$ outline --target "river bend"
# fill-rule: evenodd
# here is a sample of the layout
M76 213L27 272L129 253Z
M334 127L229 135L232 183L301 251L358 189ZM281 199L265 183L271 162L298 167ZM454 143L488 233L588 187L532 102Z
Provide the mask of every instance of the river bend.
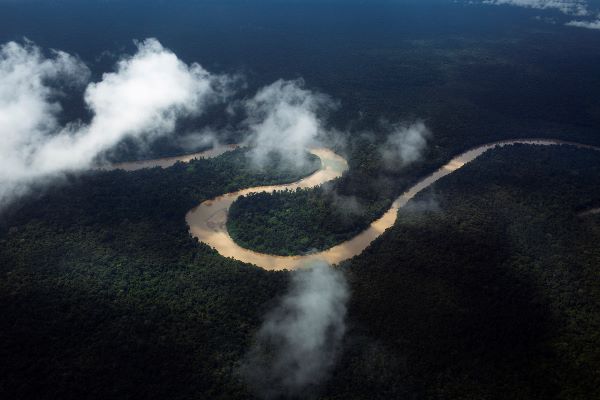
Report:
M222 195L203 202L187 213L186 220L191 235L217 250L222 256L229 257L270 270L297 269L317 261L322 261L332 264L336 264L360 254L378 237L396 222L398 210L403 207L420 192L429 187L437 181L476 159L490 149L516 144L537 145L567 145L597 150L600 148L571 142L547 139L516 139L485 144L467 151L455 157L436 171L420 180L396 199L388 210L378 219L372 222L369 227L354 237L331 248L310 254L293 256L282 256L256 252L242 247L235 243L229 234L226 225L229 209L233 202L241 196L261 192L270 192L314 187L342 176L348 169L347 161L327 148L315 148L308 150L321 159L321 168L310 176L295 182L287 184L253 187ZM127 170L133 170L158 166L167 167L178 161L187 162L195 158L206 158L215 157L238 147L233 145L184 156L112 165L111 169L119 168Z
M570 142L544 139L515 139L482 145L467 151L455 157L439 169L416 183L394 201L389 209L378 219L372 222L369 227L354 237L331 248L310 254L293 256L283 256L260 253L244 248L235 243L229 234L226 225L229 207L238 197L252 193L314 187L341 176L348 168L346 160L329 150L322 148L309 150L321 159L322 168L312 175L302 180L289 184L249 188L220 196L202 203L187 214L186 219L192 236L216 249L221 255L256 265L268 270L297 269L316 261L324 261L330 264L336 264L360 254L378 237L396 222L398 210L403 207L420 192L445 176L449 175L493 148L516 144L539 145L568 145L599 150L599 148Z

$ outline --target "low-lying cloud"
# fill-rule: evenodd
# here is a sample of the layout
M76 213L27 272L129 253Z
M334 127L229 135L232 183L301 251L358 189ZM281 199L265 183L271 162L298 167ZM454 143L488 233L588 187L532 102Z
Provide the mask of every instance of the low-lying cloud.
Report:
M82 61L64 52L54 51L47 55L31 42L20 43L10 42L0 47L0 180L0 210L14 199L29 192L37 183L60 176L66 172L89 168L99 156L126 138L148 141L174 132L178 119L201 115L209 106L232 97L239 78L212 74L196 63L188 65L154 39L137 42L137 51L134 55L121 57L114 72L104 74L99 82L89 83L90 72ZM246 144L251 146L249 154L253 162L260 167L266 165L270 153L276 153L291 165L300 166L305 162L305 150L324 131L323 118L337 104L326 95L305 89L303 80L279 80L261 89L250 99L230 103L230 108L237 103L245 114L244 121L232 128L247 134ZM83 89L85 103L92 116L90 122L74 121L66 125L59 125L62 109L59 101L65 85L78 86ZM177 143L185 149L218 142L219 134L208 128L178 136Z
M308 269L293 272L290 290L280 301L278 305L267 314L242 367L242 373L248 384L260 396L266 398L291 397L305 397L326 378L328 373L334 365L345 331L346 304L349 296L348 286L343 273L320 262Z
M581 20L575 20L567 22L566 25L569 26L582 28L600 30L600 17L597 18L599 19L589 21Z
M76 58L61 51L53 51L50 57L46 57L41 50L30 42L22 44L10 42L0 47L0 137L2 141L0 148L0 209L17 196L24 194L37 182L61 173L89 167L97 156L126 138L150 139L173 132L178 118L201 114L209 104L227 97L230 78L211 74L197 64L187 65L153 38L137 43L137 53L121 58L114 72L104 74L101 81L88 84L84 93L84 100L93 116L89 123L74 122L62 127L57 124L61 110L58 98L65 82L75 82L84 86L90 75L86 66Z
M596 3L591 4L586 0L482 0L481 3L491 5L508 5L543 10L557 10L567 15L574 17L581 17L585 19L575 19L565 23L566 26L576 27L596 30L600 29L600 15L597 15L599 11ZM537 19L550 23L555 24L556 20L553 18L543 18L538 15Z
M179 120L200 115L215 103L223 103L238 122L227 127L227 134L234 132L245 134L251 160L258 166L268 165L271 154L276 153L280 159L293 166L302 166L306 160L306 148L325 138L330 141L340 135L324 126L327 113L337 107L337 103L327 95L306 89L303 80L279 80L261 89L251 98L231 102L240 80L236 77L212 74L196 63L187 64L153 38L138 42L136 54L120 57L114 72L104 74L98 82L89 83L90 72L83 62L67 53L56 51L47 54L30 42L22 43L10 42L0 47L0 192L0 211L13 200L29 192L39 183L59 177L68 172L86 169L98 162L98 158L126 138L148 143L159 136L173 134ZM392 131L380 152L386 165L394 170L422 158L430 133L422 122L411 124L387 124L384 128ZM62 126L59 122L62 110L59 101L66 85L80 87L91 116L89 122L75 121ZM187 150L218 143L223 131L206 127L178 136L174 143ZM351 197L346 198L338 196L335 200L350 211L359 210L359 204Z
M440 204L435 193L435 192L429 190L424 193L420 193L417 198L414 198L408 202L405 206L401 208L401 212L417 214L428 212L434 212L441 211Z
M565 14L571 15L584 16L589 14L588 5L587 1L583 0L484 0L483 4L500 5L508 5L539 9L555 9L560 11Z
M336 105L334 101L326 95L305 89L303 80L292 81L278 80L272 84L259 90L253 98L245 102L244 106L247 116L245 124L250 134L247 144L251 146L250 155L255 164L262 166L266 165L270 153L275 153L296 166L301 166L305 161L305 152L307 147L315 142L318 135L324 131L323 122L323 116Z
M566 26L576 27L590 29L600 29L600 16L596 16L599 10L591 5L587 0L483 0L481 3L491 5L509 5L544 10L557 10L569 16L589 18L590 19L572 20L565 23ZM555 20L551 18L540 18L538 19L547 21L555 24Z
M398 169L417 161L422 158L427 146L427 142L431 136L431 132L421 120L410 124L404 123L391 124L388 128L390 132L384 145L379 149L386 168L391 169Z
M178 136L175 140L176 145L183 150L188 152L195 151L199 148L203 148L205 147L212 148L219 147L221 143L220 137L217 132L209 128L204 128L204 129Z
M0 47L0 135L2 142L0 146L0 207L8 195L9 187L20 181L34 177L38 172L34 170L38 153L48 139L47 134L61 129L58 125L57 116L62 110L58 99L62 93L60 89L50 86L50 81L59 86L68 83L74 86L83 86L91 73L82 62L66 53L54 50L49 58L44 57L39 48L27 41L22 45L10 42Z

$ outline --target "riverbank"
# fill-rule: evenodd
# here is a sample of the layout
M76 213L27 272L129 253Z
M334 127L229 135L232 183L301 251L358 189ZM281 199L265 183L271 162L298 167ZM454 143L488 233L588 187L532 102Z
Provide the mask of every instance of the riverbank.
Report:
M192 236L214 248L223 256L232 258L270 270L297 269L318 261L334 264L347 260L361 253L377 238L396 223L398 210L406 205L413 197L439 180L473 161L490 149L516 144L535 145L566 145L598 150L596 147L570 142L548 139L516 139L485 144L469 150L455 157L436 171L422 179L397 198L389 209L378 219L372 222L368 228L353 238L323 251L305 255L289 256L280 256L256 252L242 247L235 243L227 231L226 223L230 206L240 196L258 192L269 192L314 187L341 176L347 168L347 161L340 156L324 148L310 150L322 160L322 169L309 177L290 184L249 188L220 196L202 203L187 214L186 219Z

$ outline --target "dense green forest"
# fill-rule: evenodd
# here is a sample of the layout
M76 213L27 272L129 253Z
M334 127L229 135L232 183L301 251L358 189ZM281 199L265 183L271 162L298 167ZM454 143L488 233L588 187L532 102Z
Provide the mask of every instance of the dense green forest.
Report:
M312 249L319 250L328 248L352 237L361 231L382 213L389 206L389 202L384 200L369 204L359 201L357 197L341 197L331 190L321 187L314 189L298 189L294 191L283 191L271 193L261 193L240 197L231 207L227 224L228 231L234 240L244 247L272 254L288 255L301 254Z
M319 163L315 159L302 171L285 169L275 160L260 171L249 165L243 151L237 150L215 159L199 160L165 169L156 168L134 172L91 172L82 176L69 176L67 181L47 189L41 199L25 201L3 218L0 240L0 397L8 399L57 398L145 398L233 398L244 391L234 373L235 367L264 311L266 303L285 288L285 274L272 274L219 256L215 251L190 239L184 219L185 213L199 202L223 193L249 186L293 181L314 171Z
M432 148L428 149L426 158L419 160L408 167L393 169L386 168L382 162L380 150L382 145L373 137L358 137L343 147L335 148L348 159L350 171L342 177L317 188L267 194L263 193L241 197L233 203L227 223L227 227L233 239L241 246L261 252L284 255L303 254L309 252L328 248L352 237L364 229L387 210L395 198L417 181L421 177L448 161L453 156Z
M59 49L81 58L92 70L93 82L114 69L120 53L133 54L132 39L157 38L187 64L198 62L211 73L241 76L240 89L228 104L213 105L207 114L178 123L176 136L160 138L148 145L125 141L106 155L111 161L174 155L203 149L183 147L180 136L209 129L227 143L239 142L245 133L244 115L232 115L237 103L278 79L304 79L308 90L328 94L338 105L324 122L323 143L348 158L350 172L324 188L247 197L234 204L228 226L237 241L247 247L283 254L299 253L336 244L363 228L411 184L462 151L482 143L521 137L548 137L600 145L600 36L598 31L565 26L574 16L555 11L450 1L312 1L100 1L1 2L0 43L28 38L44 49ZM400 212L398 222L361 255L338 266L350 283L348 330L336 368L315 397L323 399L597 400L600 383L600 216L579 213L600 205L600 153L574 148L516 146L493 151L436 184ZM240 150L212 160L200 160L163 170L93 172L54 178L0 215L0 399L252 399L237 370L267 310L286 292L291 272L270 272L223 257L190 237L183 215L201 201L245 187L293 181L314 171L315 163L300 172L280 167L278 159L261 171L250 166ZM433 134L422 160L394 172L381 167L380 150L394 122L423 120ZM59 125L89 121L92 116L78 90L57 95L63 110Z
M578 217L580 211L600 205L600 153L572 148L515 146L490 152L421 195L414 202L435 207L414 207L400 212L399 221L363 254L341 266L349 280L352 294L343 353L320 398L354 398L591 399L598 392L600 355L599 216ZM41 198L24 202L2 221L0 244L0 393L3 398L101 398L251 398L236 371L266 310L286 289L289 272L272 273L225 258L189 237L183 216L197 202L240 187L294 180L297 173L252 170L240 150L213 160L200 160L163 170L92 172L47 190Z
M412 203L432 204L436 207L415 207L399 212L399 221L364 253L343 266L351 282L352 292L350 318L354 332L349 335L346 353L328 388L330 398L367 397L369 393L379 393L381 398L409 398L418 392L417 398L520 399L595 399L600 381L600 322L598 306L600 302L600 215L580 217L578 212L600 204L600 152L571 148L514 146L493 151L436 184L433 189L418 196Z

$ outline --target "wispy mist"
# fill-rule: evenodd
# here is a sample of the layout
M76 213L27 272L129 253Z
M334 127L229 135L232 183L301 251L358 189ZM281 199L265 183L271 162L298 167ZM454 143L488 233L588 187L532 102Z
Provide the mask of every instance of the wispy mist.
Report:
M566 15L582 19L572 20L565 23L566 26L600 30L600 11L598 8L598 2L585 0L480 0L481 4L494 5L509 5L541 10L556 10L561 12ZM554 18L537 16L537 19L553 24L557 22ZM473 1L468 2L473 4Z
M566 14L573 15L584 16L589 14L588 3L586 0L484 0L481 2L485 4L502 5L509 5L540 9L556 9Z
M583 28L589 29L600 30L600 17L599 15L596 19L587 21L581 20L575 20L567 22L566 25L569 26Z
M402 206L401 212L412 213L418 214L428 212L437 212L441 211L441 207L435 192L430 190L420 193L417 197L410 200L403 208Z
M380 150L383 161L388 169L398 169L421 159L427 147L427 142L431 135L430 131L423 122L419 121L411 124L400 123L389 125L388 129L390 130L386 141Z
M207 147L209 148L214 147L218 147L221 143L219 139L219 135L211 129L207 128L198 131L192 132L184 135L178 136L175 140L176 145L183 150L187 152L196 151L200 148Z
M253 98L229 102L237 86L244 86L238 77L211 74L196 63L188 65L154 39L137 42L137 52L131 56L122 56L114 72L104 74L99 82L88 83L90 71L79 59L63 52L55 51L49 56L29 41L22 44L11 42L0 47L0 180L0 210L11 201L28 192L37 183L60 176L66 172L89 168L99 156L125 139L132 138L144 144L160 136L172 134L179 119L201 115L212 104L224 102L232 114L236 104L245 114L243 121L227 129L247 134L246 144L252 147L248 154L257 166L266 166L270 154L276 153L281 160L292 166L304 165L306 147L314 143L318 135L324 131L322 118L337 104L326 95L305 89L303 80L288 81L280 80L259 90ZM58 100L66 83L84 88L84 101L93 116L89 122L75 121L60 127L61 106ZM176 138L176 144L185 151L217 143L222 133L205 128Z
M253 346L247 355L242 368L242 374L249 386L262 398L288 397L307 397L325 378L335 363L345 331L346 304L349 296L348 286L343 273L319 262L312 267L292 273L289 291L267 315L255 338Z
M318 135L324 130L322 116L335 106L335 102L328 96L305 89L303 80L289 81L279 80L274 83L262 89L251 99L245 103L245 109L248 116L246 123L247 128L251 133L248 139L248 143L252 148L249 154L255 164L262 166L266 164L270 153L276 153L284 160L288 161L296 166L304 165L306 147L313 144Z
M61 108L56 99L64 82L77 82L84 85L89 76L89 71L78 59L63 52L54 51L50 57L45 57L40 49L31 43L19 44L12 41L0 47L0 137L2 141L0 148L0 209L16 197L26 193L35 182L53 177L60 173L89 167L97 156L128 137L147 139L172 132L179 117L201 114L209 104L227 96L229 77L212 75L197 64L187 65L153 38L137 44L137 54L126 56L119 61L115 72L104 74L101 81L87 85L84 95L85 103L94 116L89 123L77 121L61 127L57 123Z

